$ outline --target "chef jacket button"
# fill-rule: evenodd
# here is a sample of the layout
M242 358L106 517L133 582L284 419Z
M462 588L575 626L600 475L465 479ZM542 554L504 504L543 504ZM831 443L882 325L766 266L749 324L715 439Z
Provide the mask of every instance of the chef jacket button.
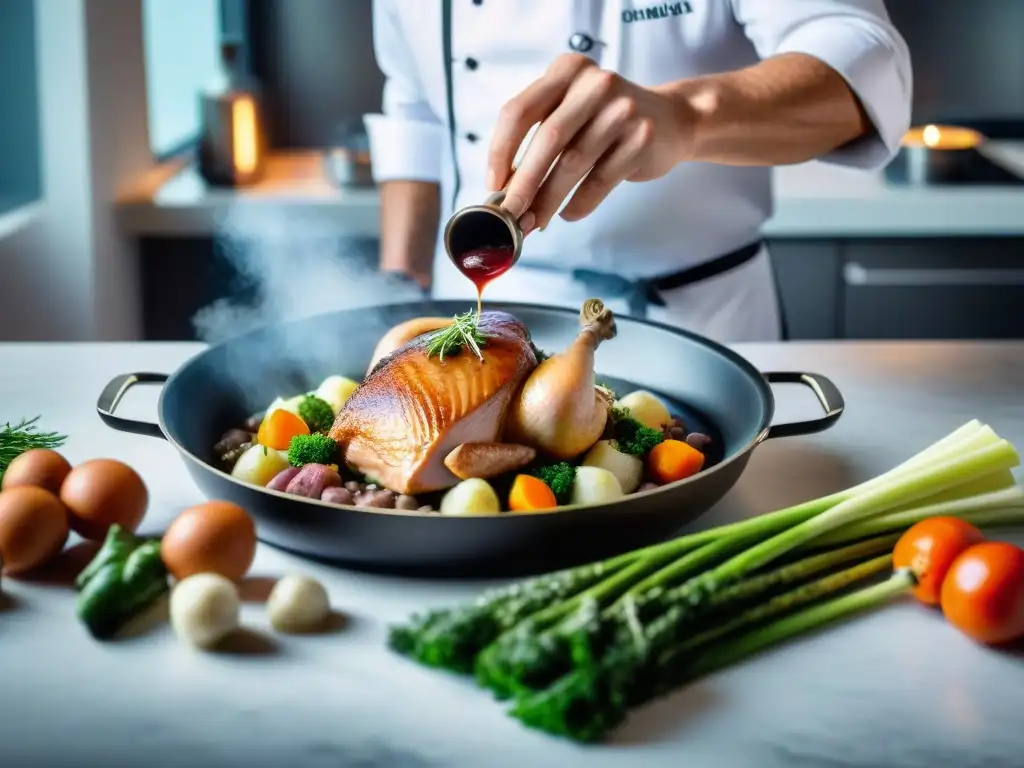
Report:
M466 140L472 143L477 142L479 137L473 133L467 133L465 136Z
M465 64L466 68L472 71L477 69L479 64L477 60L471 57L465 59Z
M594 39L583 33L574 33L569 40L569 47L573 50L581 53L585 53L591 50L594 46Z

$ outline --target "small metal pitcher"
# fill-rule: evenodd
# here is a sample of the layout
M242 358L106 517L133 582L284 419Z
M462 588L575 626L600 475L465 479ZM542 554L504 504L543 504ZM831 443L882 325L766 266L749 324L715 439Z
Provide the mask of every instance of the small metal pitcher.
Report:
M512 266L516 263L521 255L524 236L517 218L500 206L506 196L504 190L490 194L483 204L467 206L454 213L447 222L444 232L444 244L449 258L459 267L456 257L471 250L484 247L498 247L511 245L513 249Z

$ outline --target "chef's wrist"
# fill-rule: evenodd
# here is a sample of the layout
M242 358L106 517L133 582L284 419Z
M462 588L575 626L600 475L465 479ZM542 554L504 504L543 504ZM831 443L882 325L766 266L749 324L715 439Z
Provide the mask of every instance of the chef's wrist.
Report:
M670 99L675 127L673 135L677 137L677 162L701 162L710 160L705 149L715 145L714 135L720 124L722 96L722 84L717 76L704 76L674 82L659 89Z

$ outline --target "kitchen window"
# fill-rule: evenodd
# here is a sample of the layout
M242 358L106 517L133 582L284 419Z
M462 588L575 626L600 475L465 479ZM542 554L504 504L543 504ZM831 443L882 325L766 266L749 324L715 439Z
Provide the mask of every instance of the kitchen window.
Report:
M150 147L154 155L161 158L176 154L192 145L200 131L199 93L209 85L219 72L220 44L223 36L242 37L244 25L244 0L143 0L143 25Z
M1 0L0 5L0 105L0 215L38 200L42 193L39 96L36 54L36 25L34 0Z

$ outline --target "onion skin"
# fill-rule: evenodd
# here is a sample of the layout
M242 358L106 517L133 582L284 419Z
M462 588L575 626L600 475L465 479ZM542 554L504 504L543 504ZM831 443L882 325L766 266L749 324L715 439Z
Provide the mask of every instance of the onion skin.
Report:
M565 350L541 362L528 378L510 406L505 431L505 440L536 448L538 452L557 460L573 459L591 448L603 435L609 416L610 401L605 393L596 387L594 366L596 350L600 343L615 336L616 329L612 313L598 299L591 299L584 303L580 316L581 331Z

